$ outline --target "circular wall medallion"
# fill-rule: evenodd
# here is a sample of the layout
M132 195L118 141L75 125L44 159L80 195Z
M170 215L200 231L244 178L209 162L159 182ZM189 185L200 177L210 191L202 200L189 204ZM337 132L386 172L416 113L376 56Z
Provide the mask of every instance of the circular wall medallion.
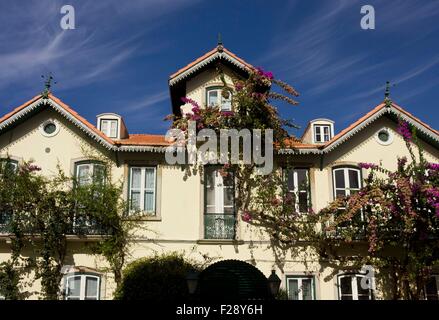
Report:
M379 144L380 143L382 145L390 145L393 141L393 135L391 131L387 128L382 128L375 134L375 138Z
M40 125L40 131L43 136L48 137L52 137L58 134L60 127L58 123L54 120L50 119L45 121Z

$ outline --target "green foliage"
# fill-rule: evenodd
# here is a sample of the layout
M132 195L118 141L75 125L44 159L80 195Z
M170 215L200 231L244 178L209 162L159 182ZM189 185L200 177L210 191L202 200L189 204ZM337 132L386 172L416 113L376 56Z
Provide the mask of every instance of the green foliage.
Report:
M189 261L185 260L182 254L174 253L169 254L139 259L129 264L123 272L123 279L121 284L115 294L115 299L122 300L140 300L160 302L164 302L175 301L189 298L186 277L187 273L191 270L198 270L198 267Z
M0 266L0 274L4 296L15 299L20 298L19 289L24 274L31 270L35 272L35 279L41 279L42 298L51 300L60 298L60 285L63 275L61 271L68 253L68 245L67 236L83 237L92 235L100 237L91 248L91 253L100 254L107 260L118 284L128 251L130 233L136 219L126 220L126 205L122 198L122 186L111 179L111 163L102 161L104 169L99 176L94 176L89 184L79 185L75 177L66 176L60 168L56 177L48 178L38 174L40 168L30 163L18 165L16 169L11 166L0 166L0 213L2 227L12 235L12 251L10 260ZM24 248L32 248L35 258L22 259L21 256ZM23 265L19 267L19 259L23 260Z

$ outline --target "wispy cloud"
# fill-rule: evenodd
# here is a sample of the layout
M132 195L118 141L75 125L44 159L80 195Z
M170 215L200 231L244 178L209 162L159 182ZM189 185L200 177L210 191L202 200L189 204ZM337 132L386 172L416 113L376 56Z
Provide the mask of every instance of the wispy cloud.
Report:
M195 1L161 1L157 0L145 1L134 0L122 4L118 1L112 0L104 3L93 1L82 2L73 1L76 19L76 30L62 30L58 24L61 18L60 9L64 4L62 0L50 1L28 1L25 6L18 6L15 1L2 1L0 8L1 14L0 25L1 32L0 41L9 45L0 47L0 89L14 86L25 83L31 85L40 75L49 71L53 72L58 80L57 90L69 89L86 85L97 80L101 82L111 77L117 76L117 69L127 61L140 55L144 56L155 53L162 48L165 44L158 42L146 49L140 48L141 38L161 25L159 18ZM130 24L137 19L148 19L152 22L142 28L132 28L126 38L114 40L111 36L116 29L125 28L129 29Z
M160 92L142 97L143 98L137 98L132 101L126 102L124 104L124 111L127 113L138 112L146 109L159 103L169 99L169 90L165 90Z

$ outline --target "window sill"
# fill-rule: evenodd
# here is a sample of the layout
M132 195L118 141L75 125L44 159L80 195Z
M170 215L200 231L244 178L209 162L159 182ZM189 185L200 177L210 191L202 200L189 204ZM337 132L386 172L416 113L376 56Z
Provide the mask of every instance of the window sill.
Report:
M147 215L137 215L139 216L131 215L133 216L128 216L124 219L129 221L131 220L142 221L162 221L161 216Z
M244 241L242 240L230 239L202 239L197 241L197 244L208 245L240 245L244 244Z

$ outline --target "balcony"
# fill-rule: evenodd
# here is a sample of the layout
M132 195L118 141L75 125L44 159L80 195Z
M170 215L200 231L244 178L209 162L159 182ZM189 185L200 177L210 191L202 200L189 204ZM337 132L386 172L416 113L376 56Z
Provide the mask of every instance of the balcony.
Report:
M235 239L235 231L236 219L234 214L226 214L220 213L216 214L209 213L204 215L204 239Z
M79 219L73 218L66 226L65 234L69 236L102 236L108 234L107 230L96 222L88 220L83 219ZM11 213L0 213L0 235L11 235L12 233L11 219L12 215ZM37 234L38 232L30 226L27 230L22 230L27 234Z

